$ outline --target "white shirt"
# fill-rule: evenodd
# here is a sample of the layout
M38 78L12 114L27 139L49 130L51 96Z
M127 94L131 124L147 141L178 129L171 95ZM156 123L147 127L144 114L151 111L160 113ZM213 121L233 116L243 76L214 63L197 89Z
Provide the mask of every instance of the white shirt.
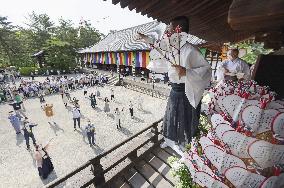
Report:
M72 111L73 118L80 118L81 115L78 108L74 108Z
M149 69L153 71L163 73L168 72L169 80L173 83L185 83L185 92L188 99L190 103L195 108L199 103L202 97L205 88L209 85L211 78L211 67L206 60L202 55L199 50L191 45L187 42L180 50L180 66L181 66L186 68L186 76L184 76L179 79L178 73L175 68L171 66L169 62L163 59L153 62L151 61L147 67Z
M226 60L224 61L218 66L217 71L217 81L220 81L224 79L224 68L229 70L230 73L234 73L235 74L240 73L244 73L243 79L249 79L250 77L250 69L247 63L243 60L239 58L237 58L232 61L230 60Z

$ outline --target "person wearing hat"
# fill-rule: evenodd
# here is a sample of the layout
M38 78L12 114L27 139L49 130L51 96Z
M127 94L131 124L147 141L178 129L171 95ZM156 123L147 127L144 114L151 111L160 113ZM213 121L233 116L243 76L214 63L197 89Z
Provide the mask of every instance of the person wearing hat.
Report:
M8 118L10 121L10 122L15 130L16 132L16 134L20 134L21 132L21 120L20 122L21 118L17 115L12 112L14 111L10 111L9 114Z
M27 117L26 117L23 124L23 129L22 129L24 133L24 137L26 142L26 145L28 150L30 149L29 138L31 138L33 142L34 145L36 145L36 140L33 133L33 127L37 126L37 124L31 123L29 122Z
M89 119L88 122L88 123L86 127L85 128L87 136L90 146L91 148L94 144L95 146L95 128L94 123L93 125Z

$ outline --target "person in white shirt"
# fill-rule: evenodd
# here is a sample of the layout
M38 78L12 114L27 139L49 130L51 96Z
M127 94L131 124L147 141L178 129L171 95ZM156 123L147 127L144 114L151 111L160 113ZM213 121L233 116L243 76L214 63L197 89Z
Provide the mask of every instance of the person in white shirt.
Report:
M178 58L179 63L173 64L163 57L161 59L150 62L147 68L155 72L162 73L167 72L171 83L172 88L169 97L163 122L163 134L165 138L165 142L160 146L163 148L169 146L177 152L182 155L186 145L190 143L191 139L195 136L199 122L201 104L201 100L205 88L209 86L211 78L211 67L198 49L185 41L184 45L179 49L180 51ZM181 32L186 35L189 31L189 22L187 17L183 16L180 16L173 19L168 27L168 31L172 32L177 26L181 27ZM150 43L150 37L140 33L141 38Z
M238 49L232 49L228 51L227 55L228 59L223 61L218 67L217 70L217 81L219 82L223 80L232 80L234 81L241 80L245 79L246 80L250 79L250 68L248 64L243 60L239 58L238 59L239 51Z
M115 118L117 129L121 128L121 113L120 115L121 111L120 113L119 108L116 108L114 114L115 112ZM123 112L123 109L122 110Z
M76 121L78 124L79 129L80 127L80 123L81 113L79 108L75 107L74 107L72 111L73 118L74 124L74 131L78 130L76 128Z

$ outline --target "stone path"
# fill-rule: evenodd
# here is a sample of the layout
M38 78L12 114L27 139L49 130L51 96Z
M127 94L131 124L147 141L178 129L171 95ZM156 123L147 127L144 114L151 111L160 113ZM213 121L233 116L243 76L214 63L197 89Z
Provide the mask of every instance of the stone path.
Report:
M67 109L71 109L71 103L66 110L59 94L44 97L48 103L53 103L55 115L53 119L59 126L55 127L48 124L48 119L41 109L41 105L38 98L25 100L26 113L30 120L38 124L34 129L34 134L38 144L44 144L53 138L49 150L55 169L48 179L43 181L39 178L35 162L33 159L33 149L29 152L26 147L24 138L22 134L16 136L15 132L7 118L8 112L13 108L7 104L0 105L0 188L19 187L41 187L51 181L71 171L93 157L117 144L162 117L165 110L166 101L135 92L122 87L113 87L115 94L115 102L110 103L111 112L107 115L103 111L104 104L103 100L98 100L98 105L96 110L91 108L89 99L85 98L82 90L75 91L71 93L71 97L76 97L79 101L82 113L85 118L81 120L82 127L84 127L89 117L96 126L97 136L97 147L91 148L88 144L87 138L82 130L74 131L73 126L72 113ZM128 108L129 100L135 101L138 97L142 97L144 102L143 105L144 111L137 111L137 105L134 101L134 114L135 118L131 120ZM113 112L116 107L124 107L124 111L121 130L116 129ZM103 97L107 96L110 100L110 87L98 87ZM95 87L88 88L88 94L95 91ZM44 78L36 78L40 80Z

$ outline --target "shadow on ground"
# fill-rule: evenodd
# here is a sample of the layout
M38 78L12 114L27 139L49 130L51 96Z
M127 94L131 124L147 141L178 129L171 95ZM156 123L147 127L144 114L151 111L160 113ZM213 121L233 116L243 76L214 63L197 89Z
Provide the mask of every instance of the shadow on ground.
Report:
M20 146L21 142L22 144L24 140L24 137L22 133L18 134L16 136L16 145L19 146Z
M152 114L152 112L142 109L138 109L138 111L140 111L145 114Z
M58 178L58 177L54 169L49 175L47 179L42 179L43 184L46 185L51 182ZM61 188L65 187L65 184L60 184L60 186L55 186L58 187L63 187Z
M127 136L130 136L134 134L131 132L131 131L124 127L123 127L119 129L118 130Z
M56 122L51 123L53 122L48 122L55 135L57 136L57 132L61 131L64 132L64 128L63 130Z
M135 116L132 118L137 122L142 123L146 122L144 120L139 118Z

